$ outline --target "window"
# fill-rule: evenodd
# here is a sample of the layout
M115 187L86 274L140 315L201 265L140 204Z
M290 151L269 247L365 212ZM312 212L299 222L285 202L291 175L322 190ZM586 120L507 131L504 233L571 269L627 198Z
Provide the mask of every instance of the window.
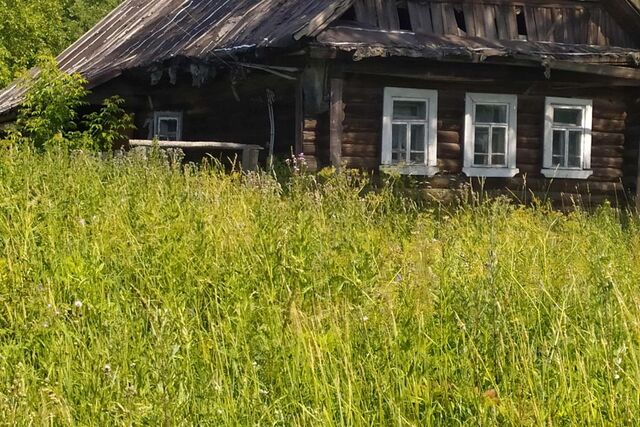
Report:
M517 97L512 95L478 94L469 93L466 97L464 171L468 176L487 177L514 177L519 171L516 167L516 139L517 117Z
M182 135L182 113L178 112L154 112L154 137L161 141L177 141L181 140Z
M433 176L439 171L437 165L437 112L438 96L436 91L428 90L397 88L385 88L384 99L382 158L383 167L391 168L403 174Z
M592 101L588 100L565 98L546 98L545 120L544 161L542 173L547 177L556 178L586 179L594 173L590 170L591 162Z

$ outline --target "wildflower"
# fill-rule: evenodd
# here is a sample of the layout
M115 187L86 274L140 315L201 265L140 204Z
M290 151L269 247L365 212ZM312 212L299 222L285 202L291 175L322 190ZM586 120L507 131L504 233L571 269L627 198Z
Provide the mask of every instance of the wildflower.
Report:
M130 382L128 382L127 386L125 389L125 393L130 396L132 396L136 394L136 387Z
M500 399L496 390L492 389L489 389L483 393L483 397L493 404L500 404Z
M86 225L86 221L82 218L80 218L78 222L79 222L80 226L85 227Z
M103 371L105 375L109 375L110 374L112 369L111 370L111 365L107 363L104 367L103 370Z
M369 319L369 317L367 316L363 316L362 319L363 322L367 322Z
M76 300L74 304L75 307L79 309L81 309L83 307L83 303L79 300Z

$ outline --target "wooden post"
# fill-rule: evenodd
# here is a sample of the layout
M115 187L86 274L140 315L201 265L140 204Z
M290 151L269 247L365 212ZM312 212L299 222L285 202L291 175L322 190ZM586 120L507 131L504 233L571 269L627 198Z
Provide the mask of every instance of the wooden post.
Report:
M638 141L638 168L637 172L636 193L636 201L635 199L637 213L640 214L640 141Z
M243 170L248 171L256 171L258 168L259 150L252 148L247 148L242 151L242 166Z
M331 78L331 94L330 117L330 157L331 165L337 168L340 167L342 160L342 149L343 127L344 113L343 94L344 80L341 78Z
M296 155L304 152L304 97L303 80L302 76L300 76L297 83L295 97L295 153Z

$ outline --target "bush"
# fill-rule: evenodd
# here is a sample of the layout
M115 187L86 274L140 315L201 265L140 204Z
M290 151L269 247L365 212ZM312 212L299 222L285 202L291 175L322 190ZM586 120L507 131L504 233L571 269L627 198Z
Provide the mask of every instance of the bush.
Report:
M28 78L22 83L29 87L19 111L15 125L9 131L9 142L31 145L37 149L60 147L69 149L110 150L116 142L122 140L127 131L133 128L133 118L122 109L124 102L119 96L106 99L100 111L89 114L84 117L79 117L78 110L87 105L85 100L90 91L85 89L86 82L79 74L67 74L59 69L55 59L45 57L40 63L39 68L34 77ZM79 128L79 122L84 126Z

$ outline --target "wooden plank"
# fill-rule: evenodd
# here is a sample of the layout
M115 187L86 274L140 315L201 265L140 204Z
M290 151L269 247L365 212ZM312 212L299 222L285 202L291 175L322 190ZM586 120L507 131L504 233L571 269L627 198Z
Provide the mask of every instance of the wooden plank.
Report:
M486 37L494 40L498 39L498 34L496 26L496 21L495 10L494 5L488 4L483 6L483 13L485 28Z
M550 41L562 42L565 38L565 28L563 18L563 9L559 8L552 8L553 26L553 40Z
M211 149L241 151L246 149L259 150L263 150L263 147L258 145L244 144L229 142L205 141L159 141L149 140L131 139L128 144L132 147L152 147L155 143L160 148L188 148Z
M392 1L385 1L385 7L384 11L388 25L388 29L393 31L401 29L400 28L398 11L396 6L396 2Z
M458 27L453 5L449 4L443 4L443 22L445 34L459 35L460 36L464 35Z
M467 35L472 36L477 36L477 31L475 19L475 14L474 9L472 4L468 3L462 3L462 9L465 17L465 21L467 29Z
M332 166L339 168L342 161L342 144L343 132L344 110L343 94L344 86L344 80L341 78L332 78L330 83L331 91L330 118L330 161Z
M378 26L377 17L375 11L375 5L372 0L355 0L354 5L356 16L357 21L368 24L374 26Z
M428 5L417 0L409 0L407 3L413 30L417 33L433 33L433 26L431 20L431 10Z
M551 9L546 7L540 7L535 9L535 19L539 36L541 40L548 41L552 39L552 33L553 23L552 18Z
M535 19L535 8L531 7L523 7L523 12L525 15L525 19L527 27L528 35L528 39L532 41L536 41L541 40L538 31Z
M518 31L516 14L516 10L515 6L511 5L502 5L502 12L504 16L507 27L508 37L509 40L517 40L519 37Z
M473 16L476 32L476 36L482 38L486 37L486 32L484 20L484 6L480 4L474 3L473 6Z
M431 6L431 14L434 32L435 34L440 35L445 35L445 29L443 19L443 5L439 3L431 3L430 8Z
M576 36L577 40L577 43L582 44L588 44L589 20L590 15L587 8L580 8L576 14L578 22L578 28Z
M498 39L503 40L507 40L511 39L508 28L507 23L506 15L503 7L499 5L494 5L494 15L496 18L497 29L497 33Z
M598 41L598 35L599 29L596 23L596 16L600 9L592 9L587 11L587 18L586 16L587 24L587 44L592 45L597 45Z

